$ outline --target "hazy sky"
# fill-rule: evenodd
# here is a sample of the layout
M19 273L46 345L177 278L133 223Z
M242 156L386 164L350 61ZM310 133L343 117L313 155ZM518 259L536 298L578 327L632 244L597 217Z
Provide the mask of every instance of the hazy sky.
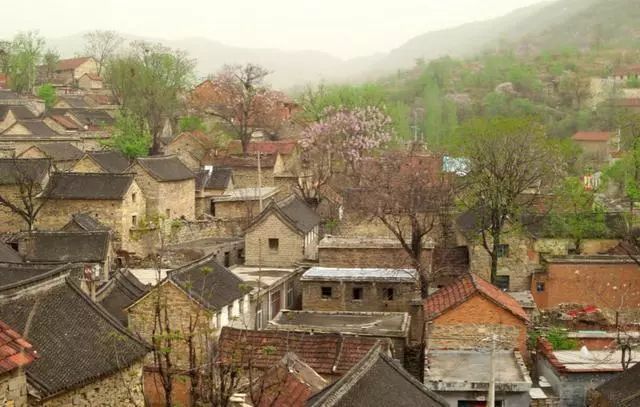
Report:
M49 37L58 37L94 29L112 29L132 34L162 38L205 37L233 46L290 49L311 49L324 51L342 57L353 57L392 49L415 35L468 22L499 16L518 8L540 2L542 0L114 0L96 1L76 0L22 0L11 2L9 14L0 22L0 37L11 37L17 30L39 29L42 34Z

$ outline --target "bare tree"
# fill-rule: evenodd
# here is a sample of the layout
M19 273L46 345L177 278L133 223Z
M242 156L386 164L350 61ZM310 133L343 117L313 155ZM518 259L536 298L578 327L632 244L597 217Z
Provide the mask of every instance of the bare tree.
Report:
M53 49L48 49L45 53L43 57L44 73L44 77L45 81L50 82L53 78L55 72L57 68L60 58L59 54Z
M108 60L114 56L120 46L122 45L124 38L114 31L106 30L97 30L87 33L83 36L86 43L84 51L86 55L93 57L96 60L98 68L97 74L101 75L104 66Z

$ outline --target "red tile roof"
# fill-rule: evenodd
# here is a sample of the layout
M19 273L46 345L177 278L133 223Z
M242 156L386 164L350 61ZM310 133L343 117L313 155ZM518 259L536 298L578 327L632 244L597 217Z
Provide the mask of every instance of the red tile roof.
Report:
M15 331L2 321L0 321L0 374L6 373L18 368L26 366L35 360L37 356L30 343L25 340Z
M615 105L619 107L640 107L640 98L621 98L615 100Z
M371 348L379 343L378 339L370 337L345 336L338 334L323 334L293 333L281 331L267 331L241 330L228 327L224 327L219 338L219 354L223 363L228 363L232 360L245 366L249 365L260 370L265 370L274 366L284 357L287 352L293 352L320 375L343 375L366 355Z
M90 57L78 57L80 58L63 59L58 62L57 68L56 70L58 71L73 70L77 68L84 63L91 59Z
M612 132L577 132L571 137L575 141L585 141L608 142L611 136Z
M66 129L71 130L76 130L80 128L80 126L71 119L62 115L51 115L51 118Z
M635 64L637 65L632 65L621 67L618 68L614 70L614 76L624 76L630 74L640 74L640 64Z
M293 153L298 143L296 140L282 140L278 141L254 141L249 144L248 149L248 154L256 154L259 152L267 155L271 155L279 153L285 155ZM237 155L242 154L242 146L240 140L231 140L227 146L229 154Z
M474 295L479 294L522 319L528 322L528 317L525 311L515 299L509 295L485 280L473 274L466 274L451 284L442 288L426 299L424 305L425 319L430 320L465 302Z

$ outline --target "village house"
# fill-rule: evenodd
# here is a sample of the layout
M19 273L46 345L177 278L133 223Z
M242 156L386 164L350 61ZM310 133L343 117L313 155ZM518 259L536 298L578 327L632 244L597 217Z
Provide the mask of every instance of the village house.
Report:
M22 282L30 279L45 278L51 278L63 275L65 276L71 274L78 275L80 271L76 265L64 264L57 264L25 263L21 258L14 262L4 262L0 263L0 288L5 288L15 286L19 286Z
M95 295L95 300L124 326L128 326L128 315L126 309L142 297L150 290L149 286L142 284L128 269L123 269L116 272L106 283L101 286Z
M144 217L146 212L145 197L135 181L133 174L89 173L54 173L41 197L45 200L37 220L37 227L42 230L58 230L64 227L75 214L88 213L96 220L111 229L116 240L115 249L129 250L135 246L130 237L130 230L136 226Z
M0 356L0 402L2 405L15 407L28 407L27 386L27 381L25 372L25 368L38 358L38 356L32 345L19 334L4 322L0 320L0 348L3 352Z
M263 208L267 207L275 198L278 191L276 187L249 188L236 188L234 183L234 189L229 190L222 195L209 196L209 214L215 218L227 220L237 220L245 222L245 226L251 223L252 219L260 214Z
M241 157L226 155L219 155L214 151L210 151L203 160L203 166L223 167L232 169L234 177L234 183L237 188L275 187L275 183L273 177L276 160L276 156L271 155L264 157L260 156L260 160L255 156Z
M137 158L129 170L136 173L136 181L144 193L146 204L147 217L152 219L157 216L163 217L168 220L180 218L190 220L195 219L195 175L175 156L154 156Z
M23 200L35 203L38 195L48 182L51 165L49 159L23 159L5 158L0 160L0 196L21 210L25 210L25 204ZM27 224L24 219L13 210L4 205L0 205L0 233L23 231L27 229Z
M221 328L236 323L241 324L250 313L250 298L242 280L215 260L213 254L186 265L169 271L166 277L146 294L126 308L128 315L128 327L146 340L150 340L154 328L156 303L160 300L162 316L166 313L171 326L185 334L189 333L183 322L191 320L195 325L192 331L197 342L198 355L203 350L212 335L217 337ZM188 348L184 342L175 343L175 348L172 352L176 365L184 367L188 366Z
M591 164L598 166L606 165L611 161L611 153L620 149L620 139L614 132L577 132L572 136L572 140L582 149L584 158Z
M91 91L96 90L100 90L104 88L104 82L102 78L96 74L92 73L86 72L77 80L78 88Z
M221 332L218 343L220 360L228 366L246 369L250 366L258 372L264 372L274 366L289 352L295 353L299 359L306 363L315 371L330 383L334 382L345 374L355 365L373 348L377 345L381 345L384 351L389 351L389 342L369 337L345 336L339 334L325 333L312 334L308 333L291 333L283 331L252 330L224 327Z
M397 312L410 312L412 301L419 295L416 289L416 271L412 269L385 269L312 267L304 273L300 279L302 287L302 310L325 311Z
M429 349L473 349L483 340L492 335L498 335L500 339L500 348L508 350L518 349L522 355L527 355L527 327L529 323L528 315L515 299L488 282L473 274L469 273L437 291L424 300L424 319L426 323L426 336Z
M543 267L533 276L531 284L531 291L539 309L550 309L560 304L567 303L587 305L594 305L600 308L614 310L628 310L640 307L640 277L639 268L635 259L627 255L591 255L543 256Z
M204 166L204 159L211 149L215 149L214 138L199 131L192 132L184 132L175 137L166 145L164 150L166 154L175 155L191 170L196 172Z
M54 71L54 75L53 82L58 85L75 86L78 84L78 80L85 74L97 75L98 66L96 60L91 57L78 57L80 58L62 59L60 60Z
M373 348L355 365L335 383L312 396L308 401L307 406L312 407L353 407L386 406L409 407L417 406L434 407L446 407L450 406L445 399L427 388L390 357L389 353L378 345Z
M271 202L257 218L250 224L245 233L246 265L276 266L291 266L306 260L317 261L320 217L300 199L296 195L292 195L279 202Z
M621 350L589 350L585 348L578 350L554 350L550 342L543 338L539 338L537 346L536 370L541 379L549 383L554 392L559 398L561 406L574 407L580 407L585 406L588 391L593 389L620 374L623 370L621 362ZM631 356L632 366L640 361L640 355L634 350Z
M595 388L589 391L586 405L590 407L605 407L628 406L637 405L640 400L640 363L637 364L625 371L619 374Z
M330 333L339 333L346 335L364 336L390 340L392 344L392 353L394 358L401 361L405 360L405 348L409 342L410 326L410 317L408 313L385 312L375 312L311 311L307 310L301 311L286 309L280 311L269 323L265 328L271 330L279 330L287 332Z
M0 133L2 133L14 124L19 120L30 120L37 119L40 115L41 112L36 112L26 105L0 105Z
M103 151L88 151L70 168L70 172L91 173L114 173L116 174L125 173L131 164L127 158L120 152L113 150L107 150Z
M143 358L148 352L147 346L124 328L94 302L72 281L64 275L52 276L46 274L11 286L5 286L0 289L0 319L6 322L18 333L28 335L29 341L37 351L38 359L25 368L29 392L29 404L48 407L59 407L77 404L80 400L88 405L109 405L132 406L144 403L141 383Z
M29 159L37 158L50 159L57 171L65 171L72 167L83 155L84 153L74 145L68 142L60 142L58 143L38 143L28 148L19 155L18 158Z
M495 394L495 406L531 406L530 392L532 388L532 382L525 364L519 352L511 350L501 350L495 351L474 349L466 350L439 350L429 349L425 356L425 367L424 380L426 387L437 394L445 400L448 406L455 407L463 407L482 406L486 405L491 378L491 366L494 366Z
M228 195L233 189L233 185L232 170L228 168L220 168L206 167L198 172L196 176L196 217L199 218L205 214L212 216L216 214L215 202L210 199L213 197L218 197L224 195Z

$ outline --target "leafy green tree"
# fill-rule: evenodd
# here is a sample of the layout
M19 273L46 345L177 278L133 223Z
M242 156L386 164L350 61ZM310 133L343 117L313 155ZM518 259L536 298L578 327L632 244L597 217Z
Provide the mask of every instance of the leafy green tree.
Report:
M173 51L160 45L141 42L132 43L132 51L127 55L113 60L107 65L106 76L114 94L120 103L124 116L132 116L144 121L144 128L148 129L152 137L151 154L158 154L161 149L160 137L167 122L175 118L183 104L180 97L190 86L193 78L194 62L183 53L179 51Z
M443 114L442 97L439 86L434 79L426 83L423 96L423 105L425 110L424 117L424 131L428 146L439 146L442 144L443 134Z
M309 87L296 99L302 108L301 114L303 119L310 121L319 121L325 117L325 111L329 108L341 108L348 109L363 108L369 106L374 106L380 108L385 106L387 101L385 93L382 87L374 84L354 85L335 85L329 86L322 84L316 87Z
M37 31L19 32L14 38L11 44L8 61L8 67L9 83L12 90L22 94L31 92L36 81L37 67L40 63L42 58L42 52L44 45L44 39L40 37Z
M51 84L48 83L43 85L38 88L38 92L37 94L39 98L44 100L46 108L49 109L56 103L57 97L55 87Z
M206 127L203 121L200 117L194 116L186 116L182 117L178 120L178 124L180 132L206 131Z
M121 152L126 156L131 159L142 156L148 155L150 147L152 143L152 137L146 128L145 120L138 117L131 113L123 112L117 117L114 131L110 139L104 142L104 145L115 149Z

